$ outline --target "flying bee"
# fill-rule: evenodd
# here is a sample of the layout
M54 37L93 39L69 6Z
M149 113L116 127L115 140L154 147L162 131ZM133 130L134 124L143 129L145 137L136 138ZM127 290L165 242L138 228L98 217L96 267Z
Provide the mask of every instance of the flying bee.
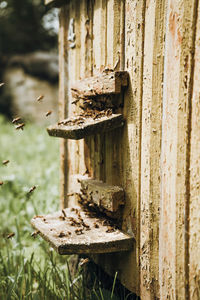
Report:
M2 186L4 184L3 181L0 181L0 186Z
M36 188L36 186L34 186L30 188L28 192L28 194L32 193Z
M83 234L83 229L79 228L80 229L76 229L75 232L78 236L79 235Z
M89 261L89 258L85 258L87 259L82 259L79 264L80 268L81 267L89 263L90 259Z
M7 160L3 160L2 163L4 165L6 165L11 161Z
M6 83L1 82L3 83L0 83L0 87L1 87Z
M52 111L50 109L47 113L46 111L46 115L45 113L46 117L47 117L52 114Z
M14 128L17 130L21 129L22 131L23 129L23 128L25 125L25 123L21 123L19 124Z
M34 238L41 232L38 230L34 231L31 235L31 237L35 237Z
M44 95L41 95L37 97L36 101L38 101L38 102L42 101L42 100L44 97Z
M17 122L21 121L21 117L17 117L13 119L12 122L14 124L19 123Z
M9 239L15 236L15 233L13 232L9 234L8 234L6 238Z

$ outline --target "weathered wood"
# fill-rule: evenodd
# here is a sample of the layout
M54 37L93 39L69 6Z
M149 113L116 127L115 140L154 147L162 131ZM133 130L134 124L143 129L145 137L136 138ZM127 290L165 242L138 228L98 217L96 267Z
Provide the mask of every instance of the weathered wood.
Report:
M122 115L120 114L113 114L110 116L104 116L96 119L90 118L83 120L83 123L79 124L66 125L62 124L58 125L58 124L51 126L48 127L47 130L50 136L66 138L67 139L71 139L78 140L83 138L87 136L94 135L98 133L102 133L104 132L111 131L124 125L124 120ZM73 117L75 118L70 118L62 121L65 123L69 123L72 122L77 119L78 121L80 117Z
M190 296L190 300L196 300L200 299L200 217L199 213L200 197L200 87L199 83L200 77L200 13L200 5L198 5L198 9L196 11L197 15L196 28L195 52L194 61L193 87L191 103L191 138L187 141L191 143L190 145L190 171L189 175L190 185L190 192L189 213L188 217L189 221L189 240L188 247L189 259L188 263L189 271L189 283L188 281Z
M59 38L59 120L62 120L66 118L68 114L68 108L66 104L68 100L68 88L69 90L68 81L68 56L67 45L66 40L67 42L68 24L69 24L68 19L68 6L63 6L60 11L60 15ZM67 142L65 139L61 139L60 144L60 188L61 208L64 208L68 206L67 200L69 199L66 196L68 192L68 167L67 155L68 151Z
M164 52L165 16L164 12L165 6L165 1L149 1L146 6L145 11L144 56L143 81L142 121L141 163L141 195L140 218L140 295L141 299L149 300L159 298L159 219L160 197L160 162L161 148L162 102L162 90L163 72L164 66L163 62Z
M188 246L188 227L189 217L188 205L190 192L188 178L189 174L188 155L189 139L190 132L189 128L191 111L190 107L192 83L193 61L194 36L196 8L196 1L189 1L169 0L166 24L166 38L164 80L163 109L162 135L161 176L161 201L159 257L160 261L160 295L161 299L189 299L188 278L188 265L189 261Z
M111 212L116 212L125 202L124 195L124 191L121 187L117 186L112 186L98 180L88 179L82 179L80 178L79 180L81 184L82 190L87 199L86 201L93 203L95 203L98 207L103 208Z
M101 95L119 94L121 91L122 87L126 87L128 84L128 73L123 71L119 72L119 71L115 72L109 71L105 71L97 75L96 75L92 77L83 79L73 84L71 88L73 97L84 98L91 97L95 97Z
M104 253L127 251L130 251L133 247L133 238L119 230L113 225L109 225L108 219L100 218L85 211L81 211L77 206L76 208L66 209L53 214L41 216L35 216L31 222L33 227L38 230L40 235L51 244L51 245L60 255L75 254Z

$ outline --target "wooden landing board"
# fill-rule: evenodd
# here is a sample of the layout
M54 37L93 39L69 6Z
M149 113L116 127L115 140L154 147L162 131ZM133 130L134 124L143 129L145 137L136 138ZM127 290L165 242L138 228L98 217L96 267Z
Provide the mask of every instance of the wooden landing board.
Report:
M104 72L98 75L80 80L75 83L71 88L73 98L74 97L80 97L82 98L93 97L101 95L119 94L121 92L121 88L127 86L128 84L128 73L125 71L110 72L112 71L108 72Z
M87 212L83 211L78 207L74 208L68 208L64 210L55 213L43 216L35 216L31 221L32 225L46 241L48 241L51 245L59 254L64 255L70 254L105 253L125 251L130 251L133 247L133 238L112 226L109 225L107 220L103 218L98 218L94 215L92 215Z
M120 207L120 206L124 204L124 189L118 186L109 185L103 182L98 180L88 179L80 179L82 178L78 179L81 185L81 190L84 194L86 197L88 202L94 203L99 207L101 207L111 212L116 212Z
M57 125L59 124L53 125L48 127L47 130L50 136L58 137L77 140L84 138L87 136L94 135L98 133L106 132L123 126L124 124L124 120L122 115L120 114L113 114L110 116L104 116L96 119L90 118L82 119L84 120L79 123L75 120L79 121L79 117L75 117L70 119L63 120L63 122L67 125L61 124Z

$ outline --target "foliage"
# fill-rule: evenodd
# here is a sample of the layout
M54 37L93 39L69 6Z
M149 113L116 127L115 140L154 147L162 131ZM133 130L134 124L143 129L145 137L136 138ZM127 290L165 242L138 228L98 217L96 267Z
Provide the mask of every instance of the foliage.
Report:
M57 39L57 35L52 33L52 29L46 29L44 25L43 20L45 16L48 12L48 8L44 6L43 0L6 0L4 1L0 1L0 57L3 57L5 55L18 54L32 52L36 50L48 50L54 48L56 45Z
M38 236L34 238L30 236L33 231L30 224L30 219L36 214L48 213L53 211L58 210L59 198L59 193L58 189L59 183L59 159L58 155L59 151L59 141L49 137L43 128L38 127L27 123L23 131L16 131L13 125L8 123L0 115L0 143L1 147L0 158L0 181L5 182L0 188L0 217L1 221L0 236L0 299L6 300L14 299L47 300L51 299L84 300L88 299L95 300L110 300L120 300L114 295L114 291L116 276L114 280L112 291L105 290L96 279L90 288L91 289L87 289L84 268L78 267L76 272L69 267L72 256L67 256L61 257L45 242ZM36 184L36 188L32 194L28 194L29 189ZM12 232L16 235L11 239L6 239L7 235ZM6 166L1 163L4 160L11 160ZM72 271L76 274L72 277Z

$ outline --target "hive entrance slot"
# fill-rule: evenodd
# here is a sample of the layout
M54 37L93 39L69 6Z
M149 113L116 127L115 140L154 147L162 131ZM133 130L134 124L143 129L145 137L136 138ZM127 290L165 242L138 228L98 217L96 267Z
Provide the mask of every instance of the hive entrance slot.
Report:
M73 254L106 253L132 250L133 246L133 237L129 236L118 229L114 226L109 224L108 220L102 217L98 217L94 214L80 209L80 206L75 208L70 208L51 214L43 216L36 216L31 220L32 225L46 241L48 241L55 250L62 255Z

